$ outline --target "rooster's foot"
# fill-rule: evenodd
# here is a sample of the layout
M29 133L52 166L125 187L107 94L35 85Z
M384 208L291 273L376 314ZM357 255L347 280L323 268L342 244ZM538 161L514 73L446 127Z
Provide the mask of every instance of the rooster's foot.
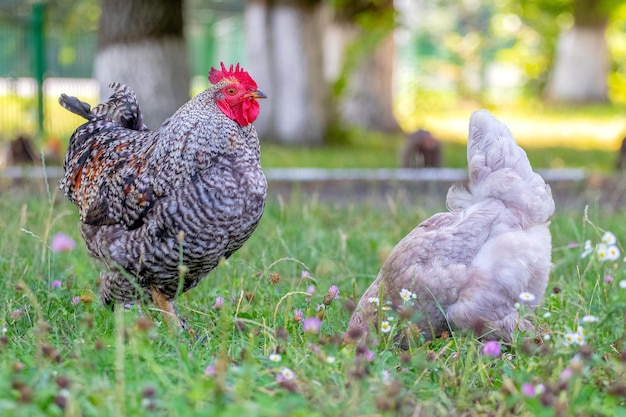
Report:
M195 331L189 327L185 318L180 315L173 301L169 299L155 287L153 285L151 293L152 299L154 303L161 311L165 320L170 328L171 329L176 330L180 333L185 332L195 337Z

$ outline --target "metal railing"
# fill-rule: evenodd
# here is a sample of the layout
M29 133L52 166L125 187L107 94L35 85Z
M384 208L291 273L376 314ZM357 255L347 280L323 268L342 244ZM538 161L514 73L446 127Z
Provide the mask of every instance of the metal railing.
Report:
M60 15L55 2L39 1L0 1L0 143L12 140L19 136L28 136L41 146L47 138L56 139L70 134L81 119L60 108L57 102L58 96L62 92L76 96L93 104L99 99L98 85L93 80L93 66L97 50L97 32L85 29L67 28L52 18ZM230 8L223 9L222 2L209 2L186 11L186 37L190 52L189 57L193 75L201 76L206 79L207 69L215 60L216 55L228 57L235 61L240 61L243 54L243 1L228 2Z

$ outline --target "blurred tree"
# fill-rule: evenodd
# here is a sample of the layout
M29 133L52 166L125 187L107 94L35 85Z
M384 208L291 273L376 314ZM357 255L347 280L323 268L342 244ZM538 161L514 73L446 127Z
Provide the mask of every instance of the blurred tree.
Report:
M427 109L437 105L446 106L457 98L473 99L489 103L500 103L520 99L524 93L529 97L546 96L557 80L570 85L570 90L580 94L560 99L572 102L578 100L606 100L608 83L608 97L614 102L626 103L626 0L598 0L597 13L602 15L605 22L597 46L576 46L571 52L580 54L575 62L565 60L556 52L560 34L568 33L573 29L575 21L574 7L583 0L502 0L475 1L431 0L427 2L415 2L404 0L395 2L402 19L400 29L405 32L399 43L400 80L405 87L396 97L402 105L398 109L402 123L406 124L406 115L411 114L414 120L418 109ZM578 20L586 29L598 16L585 9L577 9ZM594 87L599 92L590 98L577 99ZM420 91L433 91L446 93L427 97ZM454 92L454 99L442 95ZM439 96L438 104L433 102Z
M74 2L63 0L47 0L47 10L49 21L54 24L60 26L63 30L75 32L82 34L96 31L98 27L98 20L100 16L100 9L99 0L82 0L79 2Z
M571 7L573 18L573 24L571 28L561 33L558 40L555 59L546 90L546 97L551 100L560 101L591 102L600 102L607 101L607 85L609 66L608 50L605 35L610 10L608 6L615 1L587 0L572 0Z
M102 0L99 30L99 41L94 72L100 85L101 99L105 99L110 95L109 82L118 81L129 85L136 93L144 115L144 121L151 128L155 129L181 105L189 99L190 83L187 56L183 32L183 0Z
M331 23L333 29L326 45L327 56L330 60L329 67L334 82L333 95L338 105L340 127L345 123L367 129L388 132L394 132L400 129L393 113L393 90L392 85L393 65L395 58L395 46L393 36L395 25L395 13L393 0L333 0L334 18ZM333 76L332 61L338 71L337 76ZM334 59L330 58L329 53L334 54Z
M269 99L261 104L262 110L255 125L260 135L273 138L283 143L294 144L322 144L329 117L328 96L323 74L323 2L319 0L300 1L296 0L273 1L269 0L251 0L246 3L245 15L247 54L247 69L254 77L258 84L266 93Z
M609 97L612 102L626 104L626 2L617 7L611 14L611 18L607 31L607 38L609 45L609 52L612 61L611 70L609 77Z
M70 2L62 0L48 0L46 9L48 20L46 31L47 54L48 58L46 76L51 77L65 77L88 78L93 76L93 68L96 52L98 23L100 15L100 0L85 0L78 2Z
M321 144L327 135L331 119L335 122L333 128L345 130L352 125L383 131L395 131L399 129L392 110L392 67L394 59L394 46L392 34L394 26L393 0L362 0L356 1L330 0L250 0L246 3L247 65L262 89L266 89L270 99L262 104L263 109L255 125L262 136L272 137L283 143L304 144ZM329 86L333 83L332 95Z
M399 62L402 67L399 73L403 88L397 95L402 105L398 107L398 115L406 126L406 114L429 111L438 106L447 106L458 100L489 104L508 102L517 98L521 91L520 85L525 81L523 68L526 64L522 58L527 49L526 34L522 33L524 28L515 8L507 2L496 0L473 1L437 0L415 3L406 0L404 4L398 2L396 6L400 12ZM538 54L530 53L534 65Z
M625 1L621 0L525 0L521 2L523 19L530 25L543 21L536 30L546 39L559 40L549 49L554 50L554 57L545 90L545 97L555 101L584 102L603 102L608 100L607 85L610 68L610 61L605 33L611 13ZM553 32L559 30L558 38Z
M442 0L439 6L444 8L454 15L453 30L447 31L443 37L443 45L446 49L446 56L454 66L454 77L457 93L461 98L482 102L485 97L488 87L487 72L489 65L493 63L497 51L510 45L510 40L502 35L498 36L494 33L492 21L499 11L497 1L474 2L470 1L460 2L448 0Z

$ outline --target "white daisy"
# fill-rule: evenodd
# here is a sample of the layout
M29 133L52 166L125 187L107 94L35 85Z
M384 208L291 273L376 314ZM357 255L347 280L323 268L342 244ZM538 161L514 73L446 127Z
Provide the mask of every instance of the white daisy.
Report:
M382 321L380 331L383 333L389 333L391 330L391 326L389 322L387 321Z
M269 355L269 360L273 362L280 362L282 358L280 354L274 353L273 353Z
M545 318L549 318L551 315L551 313L549 312L547 312L543 314L544 319Z
M368 300L369 303L378 305L379 303L379 298L377 297L369 297Z
M621 280L619 283L619 287L623 289L626 289L626 280Z
M292 380L295 376L294 372L291 369L284 367L281 372L282 375L285 380Z
M581 255L581 258L585 258L586 257L593 252L593 248L591 242L591 240L586 240L584 243L584 250Z
M615 245L617 241L615 235L612 233L608 231L606 231L602 237L601 240L604 244L609 245Z
M582 346L583 344L584 346L585 340L584 335L579 333L577 333L573 336L575 336L575 343Z
M570 333L572 332L564 334L564 338L565 344L570 345L574 344L575 343L578 336L576 333Z
M581 322L586 323L591 323L596 322L599 320L597 316L591 315L587 315L581 318Z
M519 299L524 302L531 302L535 300L536 299L535 295L529 292L523 292L519 295Z
M407 301L411 299L415 299L416 298L416 294L412 293L410 290L403 288L400 292L400 294L401 298L405 301Z
M608 254L608 249L606 244L601 243L597 245L596 250L596 255L599 261L605 261L609 258L607 258Z
M333 364L335 361L335 357L333 356L328 356L325 358L325 362L329 364Z
M570 345L576 344L577 345L584 345L585 341L585 331L583 327L579 325L576 332L572 332L566 333L564 337L565 341L565 344Z
M606 259L609 260L614 261L620 258L620 250L618 246L614 245L611 245L607 246L607 252Z

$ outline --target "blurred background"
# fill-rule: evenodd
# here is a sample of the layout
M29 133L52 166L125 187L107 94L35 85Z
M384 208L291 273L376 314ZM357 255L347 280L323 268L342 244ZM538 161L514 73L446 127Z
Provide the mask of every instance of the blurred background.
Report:
M375 168L436 166L464 167L467 124L472 110L489 108L508 125L520 143L527 148L533 165L552 168L573 167L609 172L624 166L620 149L626 130L626 2L614 0L461 0L126 0L38 1L0 0L0 166L26 162L39 163L43 152L48 164L61 163L70 134L83 121L58 106L57 97L63 92L93 104L109 97L109 82L122 81L135 90L149 127L155 129L190 97L208 86L207 74L212 65L241 63L269 98L261 103L261 115L255 124L262 138L263 165L269 167Z

